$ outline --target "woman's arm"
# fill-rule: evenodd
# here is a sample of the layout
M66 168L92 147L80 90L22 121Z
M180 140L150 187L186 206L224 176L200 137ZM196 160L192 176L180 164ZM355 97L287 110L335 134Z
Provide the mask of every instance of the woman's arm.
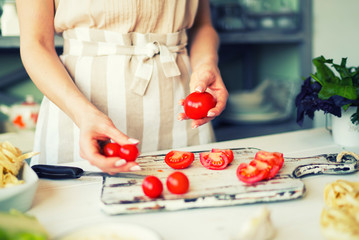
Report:
M190 87L191 91L196 91L200 92L207 91L213 95L217 101L217 105L209 111L207 119L193 120L192 125L193 128L197 127L208 122L220 114L225 108L228 97L228 92L222 80L218 66L218 59L219 37L212 25L211 20L209 0L200 0L197 15L194 24L189 33L190 51L190 57L192 70L192 74L190 82ZM179 119L187 119L184 113L179 115Z
M121 161L117 158L106 158L100 154L97 140L105 140L112 139L120 144L127 144L131 143L126 135L117 130L110 119L89 102L76 86L57 55L54 45L54 0L17 0L16 2L20 25L20 52L23 63L30 77L39 90L71 118L80 129L80 152L82 157L88 160L94 165L107 172L112 172L127 171L135 163L131 163L116 167Z

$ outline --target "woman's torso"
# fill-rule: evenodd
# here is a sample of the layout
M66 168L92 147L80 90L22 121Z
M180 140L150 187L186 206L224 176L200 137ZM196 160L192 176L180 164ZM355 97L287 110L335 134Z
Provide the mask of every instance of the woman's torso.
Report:
M193 25L198 6L198 0L107 0L54 0L55 4L55 29L57 33L77 27L85 27L113 31L121 33L137 32L142 33L171 33L179 31L183 29L187 29Z

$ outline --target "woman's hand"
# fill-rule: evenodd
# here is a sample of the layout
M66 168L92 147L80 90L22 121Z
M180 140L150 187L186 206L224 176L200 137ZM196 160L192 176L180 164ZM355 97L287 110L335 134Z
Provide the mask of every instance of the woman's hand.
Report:
M214 62L205 62L198 65L197 68L193 71L190 82L190 88L192 93L193 91L202 92L207 91L213 95L217 102L216 106L208 111L208 116L205 118L192 121L192 128L195 128L208 122L220 115L225 108L228 97L228 92L224 84L219 71L217 64ZM179 120L189 119L185 113L181 113L177 116ZM184 104L184 98L179 101L180 106Z
M98 141L108 141L111 139L121 145L124 144L137 144L138 140L130 138L121 132L115 127L113 123L106 115L99 111L89 114L87 113L82 122L81 120L79 125L80 129L80 156L89 161L93 165L99 168L103 171L112 174L119 172L132 171L136 171L141 170L140 166L135 162L126 162L126 160L116 157L106 157L101 154L101 148Z
M100 147L97 141L107 141L111 139L120 144L129 144L138 143L138 141L132 140L118 130L107 116L101 112L92 104L88 100L77 87L68 72L59 58L54 46L54 0L17 0L16 2L20 24L21 38L20 44L21 56L24 65L30 77L36 85L41 91L47 97L69 116L80 129L80 156L85 159L105 172L114 173L124 171L134 171L141 169L135 162L128 163L124 160L119 158L107 158L101 154Z
M202 92L207 91L213 95L217 102L216 106L208 111L208 117L201 119L192 121L192 129L211 121L215 117L221 114L225 108L228 97L228 92L224 84L218 68L218 57L219 37L211 22L210 5L210 0L200 0L197 15L194 23L189 32L190 58L192 73L190 81L190 88L192 93L193 91ZM181 113L177 116L179 120L188 119L185 113ZM183 105L184 99L179 100L179 105Z

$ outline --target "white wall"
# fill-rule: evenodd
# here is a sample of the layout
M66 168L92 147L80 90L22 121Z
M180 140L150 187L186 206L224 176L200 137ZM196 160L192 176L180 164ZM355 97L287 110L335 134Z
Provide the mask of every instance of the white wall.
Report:
M359 0L313 0L313 40L312 44L313 50L313 58L321 55L333 59L336 63L340 63L342 57L347 57L348 59L347 66L359 66ZM314 126L317 127L325 126L325 119L324 114L316 114L314 122Z
M359 65L359 0L313 0L313 57L323 55L328 58L332 58L336 61L340 61L342 57L348 57L348 65Z

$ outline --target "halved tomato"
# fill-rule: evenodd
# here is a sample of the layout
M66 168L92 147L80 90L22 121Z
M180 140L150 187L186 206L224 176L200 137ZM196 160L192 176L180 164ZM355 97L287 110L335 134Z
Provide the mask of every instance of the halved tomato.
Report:
M240 164L237 170L237 175L238 179L246 183L252 183L257 182L263 180L267 180L271 179L276 176L276 175L281 168L284 162L283 154L278 152L274 152L258 151L255 156L255 157L249 164L245 163Z
M231 163L233 161L234 157L233 151L230 149L212 149L212 152L222 152L226 154L228 158L229 163Z
M283 153L277 152L269 152L265 151L261 150L263 151L258 151L255 156L255 159L258 160L266 162L272 166L272 167L267 178L268 179L270 179L276 176L276 175L282 167L284 162L284 160Z
M165 159L166 164L172 168L176 169L180 169L187 168L194 160L194 154L191 152L179 151L173 150L166 154Z
M261 170L256 167L246 163L241 163L238 167L236 173L239 180L246 183L254 183L262 180L265 179L268 173L264 170Z
M265 162L267 161L262 161L257 159L253 159L250 163L249 165L256 167L258 170L266 172L265 173L264 179L269 179L273 178L276 174L276 172L274 171L272 172L273 167L274 167L273 163Z
M268 174L269 173L265 170L261 170L258 168L249 164L245 163L241 163L238 167L236 172L237 174L238 179L246 183L254 183L262 180L265 179Z
M261 150L256 153L255 158L256 159L264 161L274 161L275 165L276 165L280 168L279 169L283 166L284 160L283 153L277 152L269 152Z
M200 152L199 155L200 161L203 166L209 169L216 170L221 170L227 167L229 162L228 158L226 154L222 152Z

